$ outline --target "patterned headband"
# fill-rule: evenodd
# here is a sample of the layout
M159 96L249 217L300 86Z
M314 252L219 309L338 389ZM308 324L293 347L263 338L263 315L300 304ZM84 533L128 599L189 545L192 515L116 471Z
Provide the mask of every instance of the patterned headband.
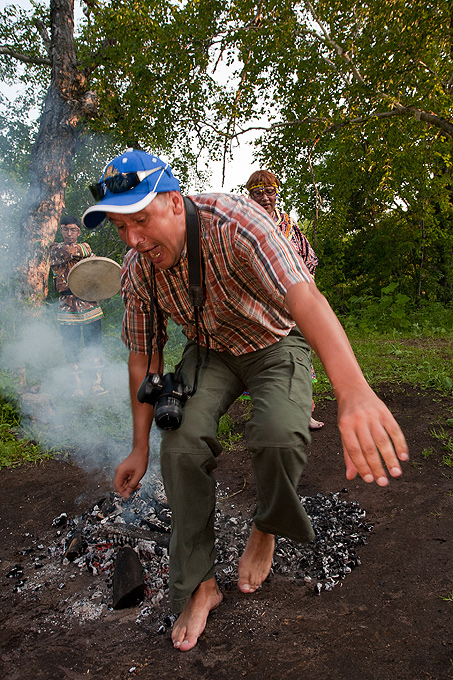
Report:
M264 184L264 182L262 181L260 182L259 182L248 189L249 193L254 189L259 188L263 188L266 186L273 186L278 192L279 188L277 184L278 183L273 182L270 184Z

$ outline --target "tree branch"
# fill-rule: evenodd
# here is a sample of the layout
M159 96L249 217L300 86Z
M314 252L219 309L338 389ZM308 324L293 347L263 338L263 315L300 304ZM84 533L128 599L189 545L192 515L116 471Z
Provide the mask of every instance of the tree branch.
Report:
M233 112L227 126L224 146L222 172L222 184L225 180L226 168L226 160L229 142L236 136L235 134L231 135L230 132L231 128L234 130L236 115L236 108L240 98L242 95L243 87L246 80L251 54L251 50L249 50L244 61L240 82L237 89L233 107ZM260 28L262 21L262 10L263 4L261 0L254 18L247 26L247 28L252 27L256 29Z
M349 55L343 48L334 41L316 13L310 1L306 0L306 5L313 18L320 28L324 36L325 42L332 47L341 59L350 66L355 77L363 86L367 84Z
M85 68L85 75L88 77L102 64L106 62L106 55L108 48L113 47L117 42L117 38L111 38L103 40L102 44L98 50L90 54L92 61L90 65Z
M51 55L51 42L50 37L46 28L43 22L38 18L34 16L33 22L39 33L44 44L49 59Z
M332 123L327 126L322 132L318 133L317 138L318 139L327 134L332 134L347 126L354 125L359 125L374 119L381 120L401 116L414 116L417 121L421 121L435 127L448 136L453 138L453 123L437 115L411 107L405 107L397 104L393 110L373 113L369 115ZM298 127L302 125L313 124L326 123L326 120L321 118L306 118L287 121L283 121L265 125L250 126L230 136L230 140L245 134L254 131L272 132L280 128ZM228 137L227 133L218 133Z
M0 53L11 57L21 62L29 64L51 66L52 64L51 59L47 57L34 57L16 52L15 50L7 46L0 46Z

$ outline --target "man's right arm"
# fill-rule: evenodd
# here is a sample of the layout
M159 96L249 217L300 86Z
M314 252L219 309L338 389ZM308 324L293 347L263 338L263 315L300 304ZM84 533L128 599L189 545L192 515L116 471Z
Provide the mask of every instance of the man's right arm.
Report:
M129 498L132 492L141 487L139 483L146 472L149 454L149 436L154 414L154 409L150 404L138 402L137 392L147 373L148 358L146 355L130 352L128 365L129 369L129 380L130 394L133 422L133 448L130 454L116 469L114 484L116 491L125 498ZM150 372L156 372L158 368L158 356L152 358Z

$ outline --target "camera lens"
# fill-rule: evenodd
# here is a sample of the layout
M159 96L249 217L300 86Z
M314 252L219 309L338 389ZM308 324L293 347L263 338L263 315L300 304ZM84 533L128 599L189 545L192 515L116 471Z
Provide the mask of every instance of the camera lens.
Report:
M154 417L156 425L162 429L167 430L174 430L180 427L182 419L182 407L180 399L174 398L175 397L164 396L158 400L154 410Z

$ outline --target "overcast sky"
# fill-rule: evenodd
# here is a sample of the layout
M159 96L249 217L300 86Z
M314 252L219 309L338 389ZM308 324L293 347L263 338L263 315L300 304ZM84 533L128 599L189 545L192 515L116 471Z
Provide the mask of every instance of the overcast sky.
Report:
M253 135L245 136L239 146L235 145L233 156L233 160L227 164L224 183L222 185L222 161L214 163L209 161L208 166L212 173L212 179L209 186L205 187L207 191L235 191L239 185L243 185L253 171L259 169L259 165L256 162L252 164L252 147L244 140L253 141ZM30 7L30 0L16 0L12 2L5 0L0 0L0 6L2 9L7 5L12 4L26 8ZM17 88L13 87L9 87L3 84L2 89L3 94L9 98L13 99L17 93ZM81 15L80 3L75 0L75 16Z

